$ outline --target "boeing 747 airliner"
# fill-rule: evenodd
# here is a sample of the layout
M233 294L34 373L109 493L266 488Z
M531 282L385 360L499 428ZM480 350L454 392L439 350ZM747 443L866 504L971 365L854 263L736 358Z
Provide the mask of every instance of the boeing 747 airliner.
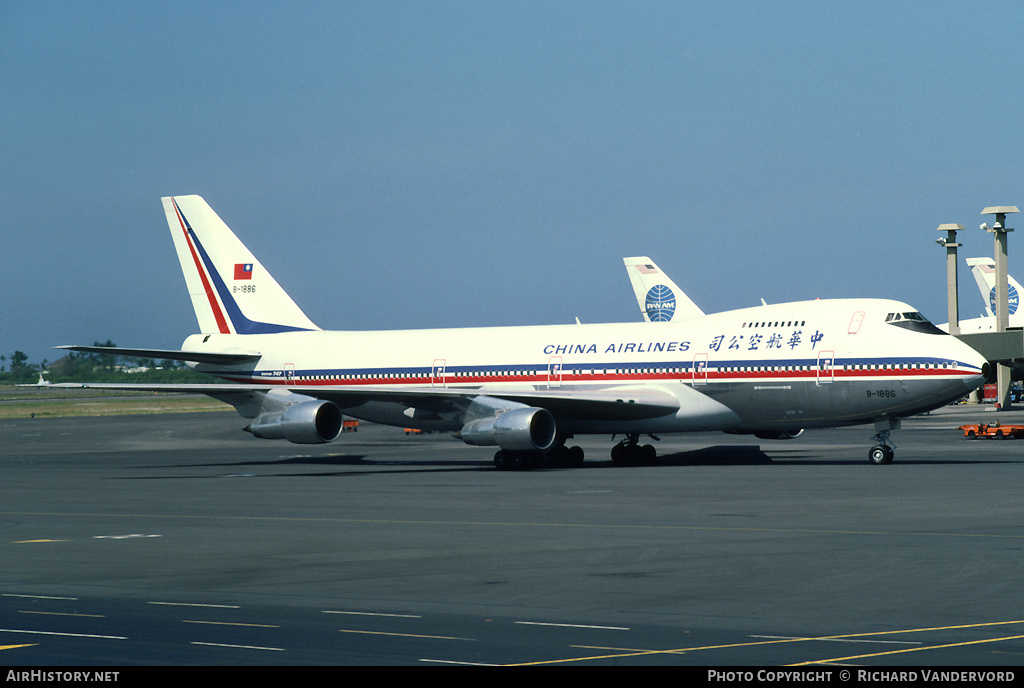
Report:
M448 431L467 444L498 447L493 461L501 469L545 464L579 465L584 451L566 442L578 434L624 436L612 449L613 461L626 463L654 458L653 446L640 444L640 435L693 431L751 433L763 438L793 437L804 429L874 423L876 434L868 459L881 465L894 459L889 434L902 418L943 406L981 385L988 373L986 361L972 349L937 329L908 304L884 299L837 299L775 304L706 315L689 303L686 317L660 323L597 324L388 331L324 331L314 324L200 196L164 197L164 209L200 327L176 351L72 346L67 349L180 360L225 382L207 385L86 385L82 386L204 393L233 405L250 423L247 429L257 437L304 443L330 442L340 434L343 415L396 426Z

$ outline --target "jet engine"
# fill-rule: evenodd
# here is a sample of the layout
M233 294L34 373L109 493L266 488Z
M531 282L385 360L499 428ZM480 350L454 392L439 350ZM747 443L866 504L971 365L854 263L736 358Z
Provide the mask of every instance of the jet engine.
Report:
M342 429L343 415L339 407L331 401L310 400L303 402L291 404L280 409L264 413L256 417L246 429L257 437L265 439L284 439L296 444L314 444L331 442L338 437Z
M544 451L553 446L556 436L556 426L554 418L548 410L535 407L523 407L505 411L494 417L475 420L466 424L457 436L468 444L479 446L499 446L502 450L519 451Z

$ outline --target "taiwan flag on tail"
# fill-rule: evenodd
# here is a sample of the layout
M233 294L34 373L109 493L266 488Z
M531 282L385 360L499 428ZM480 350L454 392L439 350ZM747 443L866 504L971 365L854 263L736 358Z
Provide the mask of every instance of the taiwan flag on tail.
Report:
M244 264L235 264L234 269L234 280L252 280L253 263L246 263Z

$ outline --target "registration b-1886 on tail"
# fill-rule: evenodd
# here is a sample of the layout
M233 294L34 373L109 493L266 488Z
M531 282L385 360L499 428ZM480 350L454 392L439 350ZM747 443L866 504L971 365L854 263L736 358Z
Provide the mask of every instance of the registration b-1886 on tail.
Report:
M660 322L378 331L329 331L316 326L200 196L180 196L161 199L198 321L199 333L186 338L180 350L70 346L61 348L180 360L223 381L207 385L82 385L96 387L204 393L231 404L250 421L246 429L257 437L304 443L331 442L341 433L342 414L389 425L450 432L467 444L496 447L497 468L581 464L584 452L570 440L585 433L624 438L611 448L612 459L625 464L655 458L653 445L641 443L641 436L693 431L747 432L766 439L788 439L807 429L873 423L875 432L868 459L879 464L893 461L890 433L902 418L945 405L981 385L987 375L987 363L977 352L932 325L908 304L884 299L815 300L768 305Z

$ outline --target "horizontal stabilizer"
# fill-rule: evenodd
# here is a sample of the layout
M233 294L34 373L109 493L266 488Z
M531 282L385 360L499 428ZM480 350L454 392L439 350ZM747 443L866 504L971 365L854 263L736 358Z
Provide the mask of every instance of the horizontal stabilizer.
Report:
M165 383L132 383L73 382L69 383L51 383L49 387L61 389L93 389L113 391L144 392L172 393L181 394L203 394L215 397L219 395L232 394L266 393L266 386L247 384L213 383L201 384Z
M207 352L193 352L177 350L147 349L97 346L85 346L65 345L54 348L79 352L131 357L140 357L167 360L176 360L190 362L226 365L255 361L261 358L261 354L254 352L239 352L229 353Z

